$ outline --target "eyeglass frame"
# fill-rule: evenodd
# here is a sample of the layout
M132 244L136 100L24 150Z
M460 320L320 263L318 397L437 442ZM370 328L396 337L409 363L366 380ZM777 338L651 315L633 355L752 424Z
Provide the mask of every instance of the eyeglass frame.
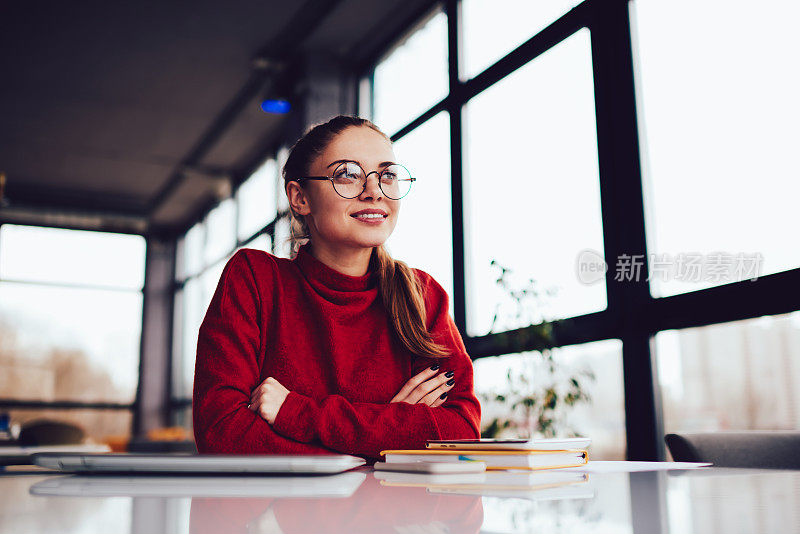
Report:
M412 174L404 165L396 163L387 166L381 171L373 170L368 173L358 162L349 160L340 162L333 170L332 174L343 165L350 164L354 164L358 166L364 174L364 185L360 193L353 197L346 197L340 193L336 188L332 176L309 176L296 178L295 181L308 180L325 180L330 181L336 194L343 198L348 199L358 198L366 190L368 179L371 174L378 174L378 185L381 192L391 200L399 200L408 195L408 192L404 195L398 198L392 198L382 189L381 180L382 174L390 167L395 165L404 168L409 175L409 180L412 184L418 179L410 175Z

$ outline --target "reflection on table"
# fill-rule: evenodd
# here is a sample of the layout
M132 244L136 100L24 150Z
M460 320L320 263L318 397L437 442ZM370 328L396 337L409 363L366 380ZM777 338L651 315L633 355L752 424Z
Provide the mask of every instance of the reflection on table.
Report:
M518 532L522 531L671 533L702 532L778 532L796 527L800 511L800 472L717 469L626 473L521 475L517 478L489 474L481 480L401 473L375 473L367 467L333 476L279 477L171 477L43 476L5 474L0 477L0 532L72 532L119 531L137 533L275 532L280 533L333 532Z

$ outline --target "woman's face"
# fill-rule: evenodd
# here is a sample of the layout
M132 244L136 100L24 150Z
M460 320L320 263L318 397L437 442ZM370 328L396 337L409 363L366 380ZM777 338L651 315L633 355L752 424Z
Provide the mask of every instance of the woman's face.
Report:
M366 189L356 198L347 199L337 194L330 181L308 180L303 183L303 192L297 196L305 198L306 202L300 205L296 200L291 203L298 214L304 215L314 242L324 241L329 247L370 248L383 244L391 234L396 224L401 201L387 198L378 187L378 173L368 175ZM336 136L326 149L311 165L309 171L309 176L330 176L337 165L343 161L353 161L358 163L366 173L383 170L388 165L396 162L391 143L383 136L369 127L349 127ZM357 219L354 214L366 209L376 209L386 213L384 218Z

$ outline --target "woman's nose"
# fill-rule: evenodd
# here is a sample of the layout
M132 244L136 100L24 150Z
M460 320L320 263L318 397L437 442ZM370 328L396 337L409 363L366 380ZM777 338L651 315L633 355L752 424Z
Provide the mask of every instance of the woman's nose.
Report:
M369 198L376 199L382 198L383 194L380 188L380 175L375 171L374 171L366 176L365 186L359 198L365 199ZM374 176L374 180L370 179Z

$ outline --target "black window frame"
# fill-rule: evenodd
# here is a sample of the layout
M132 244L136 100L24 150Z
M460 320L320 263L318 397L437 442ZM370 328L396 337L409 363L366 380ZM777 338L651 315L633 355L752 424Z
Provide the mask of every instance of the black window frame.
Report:
M447 15L449 94L389 136L396 142L442 111L448 111L450 123L453 235L454 319L472 359L543 348L530 327L480 336L467 336L463 178L463 107L470 99L584 28L590 31L596 119L604 256L607 262L624 254L643 257L642 271L648 272L645 217L635 80L635 58L631 38L630 0L585 0L472 78L464 80L461 56L463 37L460 0L432 2L417 14L417 19L383 41L357 70L358 80L368 80L370 116L374 108L374 68L406 36L440 9ZM616 280L613 267L606 272L607 307L603 311L552 321L553 339L548 347L560 347L618 338L622 343L627 455L628 460L664 460L663 418L655 366L655 334L664 330L704 326L800 310L800 304L794 296L800 284L800 268L763 276L754 281L743 281L667 297L652 297L648 280Z

